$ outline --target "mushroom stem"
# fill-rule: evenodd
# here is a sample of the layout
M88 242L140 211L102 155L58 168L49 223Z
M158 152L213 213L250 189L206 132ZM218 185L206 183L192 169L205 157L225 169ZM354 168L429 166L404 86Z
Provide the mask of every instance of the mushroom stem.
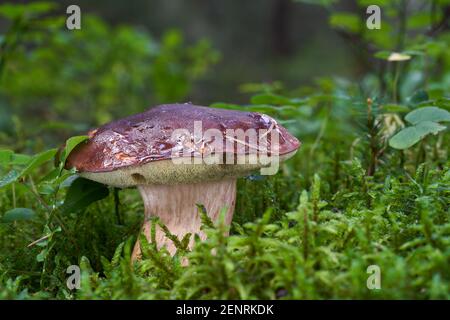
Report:
M220 212L225 206L227 210L224 222L229 226L231 223L235 205L236 191L236 178L218 181L210 181L191 184L167 185L141 185L138 187L144 202L145 210L145 220L142 229L148 241L151 242L151 223L150 218L153 216L158 216L172 234L176 235L180 240L188 233L192 234L190 241L189 248L192 248L194 241L194 234L198 234L203 241L207 236L200 230L201 226L201 219L196 204L203 204L209 216L213 222L217 221ZM156 228L156 241L158 248L165 246L171 255L174 255L177 249L172 241L166 237L162 229L158 225ZM132 260L139 259L140 255L140 250L139 241L137 241L132 254Z

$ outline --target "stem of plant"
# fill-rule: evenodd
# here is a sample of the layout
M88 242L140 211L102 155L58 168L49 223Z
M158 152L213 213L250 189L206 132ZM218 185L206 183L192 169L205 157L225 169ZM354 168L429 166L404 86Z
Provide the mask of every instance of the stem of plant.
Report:
M393 89L393 99L394 103L397 103L398 99L398 90L397 90L399 78L400 72L400 64L399 62L395 62L394 69Z
M303 211L304 217L304 236L303 234L304 240L303 238L304 249L303 253L304 255L304 259L307 260L308 256L308 245L309 247L308 240L309 233L308 222L308 212L306 208L304 208L304 213Z
M12 192L13 204L13 208L16 208L16 196L15 187L15 183L12 183Z
M370 156L369 163L366 173L367 176L374 176L376 168L378 151L377 148L377 134L375 126L375 119L372 112L372 105L373 101L369 98L367 101L367 105L368 109L367 114L367 127L369 135L370 152Z
M114 200L115 210L115 214L117 218L117 221L119 225L122 225L122 221L120 213L120 203L119 192L119 188L114 188Z
M425 142L426 138L426 137L422 139L419 144L419 149L416 156L416 161L415 166L417 171L418 166L422 163L426 161L426 153L424 140Z

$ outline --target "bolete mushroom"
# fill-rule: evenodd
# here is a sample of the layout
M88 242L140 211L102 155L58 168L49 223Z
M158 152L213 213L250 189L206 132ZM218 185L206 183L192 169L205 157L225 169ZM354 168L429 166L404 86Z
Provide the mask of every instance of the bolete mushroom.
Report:
M67 159L66 168L75 168L81 176L104 184L119 187L138 187L145 205L145 221L143 225L143 231L150 242L150 217L158 216L171 233L182 239L187 233L198 234L202 240L206 238L200 229L201 221L196 204L203 204L212 221L216 221L221 209L226 208L225 223L231 224L235 203L237 178L258 169L264 170L274 167L276 172L278 163L292 157L300 145L299 141L273 119L267 115L251 112L219 109L193 105L189 103L160 105L142 113L108 123L89 133L89 139L75 148ZM166 238L165 233L157 226L156 239L158 247L165 246L172 255L176 250L172 241ZM139 257L140 253L138 240L133 253L133 258ZM193 244L193 237L191 237L190 248Z

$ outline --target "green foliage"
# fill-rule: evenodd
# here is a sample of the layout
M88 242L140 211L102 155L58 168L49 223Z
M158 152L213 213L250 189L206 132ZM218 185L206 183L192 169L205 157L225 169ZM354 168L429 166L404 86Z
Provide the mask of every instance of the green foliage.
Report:
M10 222L20 220L27 220L33 218L34 214L35 214L33 210L26 208L15 208L6 212L3 216L1 221L4 222Z
M180 101L186 98L196 80L202 78L219 58L218 54L205 39L192 44L185 43L181 31L169 30L158 40L141 30L127 26L110 26L98 17L83 15L83 30L79 32L68 32L65 26L64 16L55 16L52 10L55 5L33 4L17 6L10 4L4 5L0 13L11 22L0 52L0 110L5 109L21 119L26 119L27 125L23 132L28 136L51 132L62 133L68 136L74 132L86 131L90 127L133 113L141 112L150 105L171 101ZM25 117L34 110L38 110L43 106L50 106L45 113L35 112L33 117ZM0 143L11 144L7 139L4 143L0 136ZM54 143L51 135L44 137Z
M410 147L425 137L429 134L436 134L441 131L445 130L446 127L440 125L434 122L428 121L422 121L415 125L404 129L391 138L389 143L391 147L398 149L405 149Z
M310 191L302 191L297 208L284 214L278 221L272 221L270 209L258 221L245 223L235 235L224 237L226 226L220 223L214 227L203 225L209 237L206 241L197 243L196 249L187 255L189 267L181 267L179 256L171 257L163 251L158 252L152 245L145 248L145 258L131 268L126 253L122 259L117 252L111 262L107 262L109 271L106 277L99 278L99 274L87 267L82 289L77 292L78 298L89 299L110 298L157 299L209 299L256 299L379 298L449 298L449 277L447 266L450 260L447 237L450 224L448 216L448 205L441 202L450 173L447 168L443 176L440 171L426 173L427 177L416 177L417 185L391 178L387 181L389 186L376 185L372 188L374 201L372 210L364 206L365 193L356 185L350 190L351 198L344 201L362 202L354 207L336 206L337 200L324 201L321 190L323 181L316 175ZM382 290L368 290L366 286L367 273L366 268L373 264L379 265L382 271ZM407 211L401 211L407 198L412 205ZM131 243L127 242L117 248L121 251Z
M57 151L56 149L51 149L31 157L24 165L20 165L16 166L13 161L6 164L11 164L14 168L7 175L0 179L0 187L4 187L10 184L16 182L20 178L30 173L35 169L45 163L51 160L55 155Z
M76 212L87 207L92 203L99 200L106 198L109 193L109 189L102 184L87 179L81 178L77 178L73 181L72 181L67 191L67 195L61 208L62 213L66 213Z
M345 13L336 13L330 16L330 25L337 28L340 28L347 31L354 32L358 32L363 25L363 23L359 16L355 14Z
M403 129L390 139L389 143L391 147L398 149L406 149L417 143L429 134L436 134L446 129L446 127L439 124L438 122L446 122L450 121L450 113L446 110L435 107L424 107L412 111L405 116L405 120L414 125Z
M415 110L409 113L405 116L405 120L412 124L416 125L421 122L427 121L434 122L450 122L450 112L436 107L424 107Z
M367 49L368 72L356 81L335 77L322 77L289 92L280 82L242 85L241 90L252 95L247 105L217 101L212 107L262 112L274 117L302 141L301 149L272 176L253 175L239 179L235 213L229 237L223 236L229 231L222 219L213 224L201 203L197 206L208 239L202 242L195 234L178 240L158 219L152 220L151 237L155 238L156 226L161 227L179 250L175 256L147 241L138 231L143 219L143 205L137 190L126 189L118 191L80 177L72 170L64 170L64 160L87 136L73 136L56 152L41 135L58 133L68 136L113 118L140 111L154 101L183 99L191 90L193 81L204 75L218 56L205 41L189 46L178 31L169 31L158 41L141 31L125 26L110 27L96 17L85 17L85 32L64 32L47 5L0 5L0 14L11 21L8 33L0 41L0 112L7 109L8 121L0 121L0 190L0 299L367 299L450 299L450 200L449 136L444 130L450 108L448 33L427 34L422 32L430 24L432 28L441 16L427 17L421 12L405 12L401 1L374 1L358 0L359 8L375 3L386 7L382 30L370 32L348 14L342 12L331 17L332 26ZM66 287L67 267L75 264L81 267L81 289L72 291ZM366 285L370 265L379 265L381 272L381 290L369 290ZM19 120L43 106L49 106L45 125ZM137 238L141 245L142 259L132 264L131 255ZM331 11L337 1L324 0L319 3ZM191 252L187 245L192 237L197 243ZM61 63L61 54L71 63ZM395 27L397 19L405 29Z

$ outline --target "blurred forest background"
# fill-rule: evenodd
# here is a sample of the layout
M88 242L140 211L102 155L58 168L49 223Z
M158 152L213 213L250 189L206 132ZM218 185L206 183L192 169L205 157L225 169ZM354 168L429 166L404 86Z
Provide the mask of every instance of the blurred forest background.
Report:
M201 101L205 104L232 99L236 102L245 102L249 99L238 87L244 83L251 82L272 82L278 80L289 86L296 86L311 82L311 78L330 74L343 75L352 75L364 72L364 62L352 53L351 44L342 39L337 32L329 27L328 21L329 17L327 9L323 7L289 0L263 0L256 3L249 1L196 0L192 1L137 0L128 2L120 1L95 1L83 0L77 2L83 12L95 14L112 26L127 24L147 33L157 41L162 40L169 30L178 30L186 42L191 44L200 41L206 41L216 50L220 57L210 72L193 86L192 90L184 98ZM344 1L336 6L337 10L348 10L364 16L364 9L358 7L356 1ZM63 10L71 1L60 1Z

